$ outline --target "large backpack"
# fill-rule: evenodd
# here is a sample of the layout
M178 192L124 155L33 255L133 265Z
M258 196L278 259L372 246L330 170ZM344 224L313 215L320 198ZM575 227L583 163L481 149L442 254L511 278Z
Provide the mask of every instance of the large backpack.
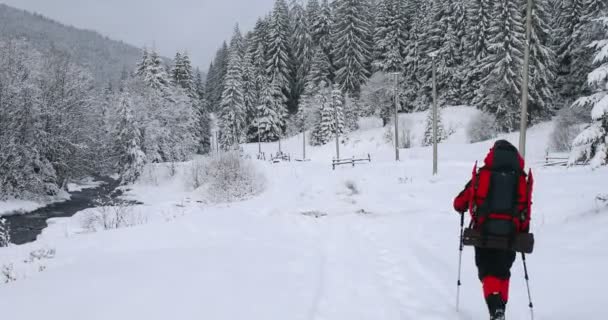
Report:
M533 179L531 172L527 175L521 167L519 154L515 148L504 148L496 147L490 155L493 159L473 175L474 187L471 200L475 229L481 232L482 237L493 236L514 238L517 233L523 232L530 219L531 197Z

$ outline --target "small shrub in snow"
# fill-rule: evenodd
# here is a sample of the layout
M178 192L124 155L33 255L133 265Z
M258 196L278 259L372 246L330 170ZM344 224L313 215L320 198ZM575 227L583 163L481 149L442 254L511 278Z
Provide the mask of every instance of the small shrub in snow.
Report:
M358 195L359 193L358 187L357 186L355 182L351 180L349 180L345 182L345 185L347 188L351 193L350 195Z
M466 132L470 143L474 143L488 140L496 138L498 134L498 128L495 116L489 113L481 112L472 118L467 127Z
M577 135L581 133L582 129L581 124L586 120L579 110L574 108L565 108L559 111L554 123L554 128L550 136L549 149L555 152L570 152L572 148L572 144Z
M6 264L8 265L3 265L1 269L0 270L3 280L4 283L8 283L13 282L17 280L16 273L15 275L13 264Z
M413 136L411 132L412 122L410 119L404 118L399 118L399 148L404 149L411 148ZM394 119L392 122L393 124L386 127L385 136L385 140L389 143L394 144Z
M211 202L226 202L242 200L246 199L263 191L265 182L264 176L260 173L251 160L242 158L237 152L227 152L214 155L210 158L199 160L203 163L195 163L194 166L198 168L199 173L195 180L194 186L199 185L203 185L206 194Z
M9 246L11 241L10 234L10 228L8 224L5 219L0 219L0 247L5 247Z
M608 209L608 194L598 194L595 199L596 205L596 211L599 212L605 209Z
M56 251L55 249L48 248L46 249L40 249L30 252L29 257L23 262L26 263L32 263L38 261L49 259L53 259L55 257Z
M83 228L91 232L95 232L99 230L107 230L131 227L137 225L144 224L147 220L142 216L136 215L133 210L133 204L129 202L113 198L106 197L95 200L97 207L86 215L83 222Z

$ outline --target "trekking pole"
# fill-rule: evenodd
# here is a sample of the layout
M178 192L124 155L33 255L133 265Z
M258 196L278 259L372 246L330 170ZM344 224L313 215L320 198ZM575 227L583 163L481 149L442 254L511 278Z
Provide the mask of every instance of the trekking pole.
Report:
M531 297L529 282L529 278L526 261L525 255L526 254L522 252L522 259L524 268L526 284L527 286L527 290L529 301L529 306L531 314L531 320L534 320L534 316L533 305Z
M457 288L456 305L456 310L459 311L460 290L461 284L461 268L462 262L463 244L463 240L464 218L464 212L461 212L460 227L460 234L459 249L459 253L458 274Z

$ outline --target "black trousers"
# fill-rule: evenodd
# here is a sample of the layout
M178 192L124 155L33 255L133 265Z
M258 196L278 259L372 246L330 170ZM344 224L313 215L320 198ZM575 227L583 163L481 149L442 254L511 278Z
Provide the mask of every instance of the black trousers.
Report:
M497 249L483 248L475 247L475 260L478 271L479 280L483 280L487 276L493 276L505 280L509 280L511 275L510 270L515 260L516 252Z

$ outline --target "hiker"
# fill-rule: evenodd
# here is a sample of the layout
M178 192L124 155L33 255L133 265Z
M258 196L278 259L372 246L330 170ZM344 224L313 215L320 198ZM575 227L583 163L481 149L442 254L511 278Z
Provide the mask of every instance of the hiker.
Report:
M517 232L529 232L530 214L530 206L531 200L528 196L528 183L524 169L524 161L515 146L504 140L498 140L485 158L485 165L478 170L467 184L465 188L454 200L454 209L463 215L469 209L472 218L471 227L481 233L482 237L488 234L513 238ZM511 275L510 270L517 253L507 247L500 249L475 246L475 262L478 269L478 275L483 287L483 292L492 320L505 320L505 310L509 295L509 280Z

